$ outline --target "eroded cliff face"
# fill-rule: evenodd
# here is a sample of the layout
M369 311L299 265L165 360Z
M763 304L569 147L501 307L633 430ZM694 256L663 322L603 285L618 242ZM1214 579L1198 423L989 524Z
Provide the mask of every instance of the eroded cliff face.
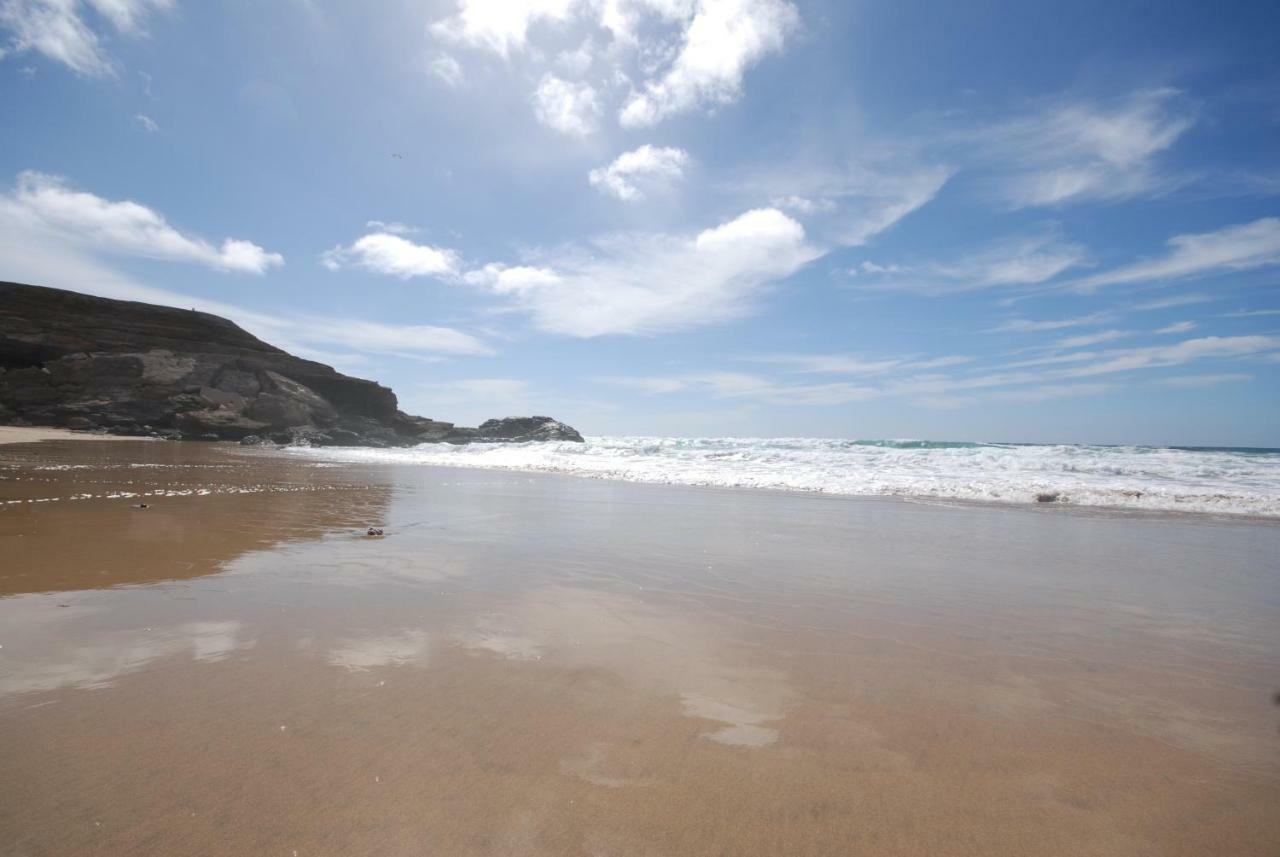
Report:
M118 434L213 440L266 439L281 443L389 446L433 442L544 440L582 440L574 429L547 417L494 419L473 430L401 412L394 392L376 382L347 376L321 363L295 357L256 338L227 319L201 312L90 296L63 290L0 282L0 421L109 431Z

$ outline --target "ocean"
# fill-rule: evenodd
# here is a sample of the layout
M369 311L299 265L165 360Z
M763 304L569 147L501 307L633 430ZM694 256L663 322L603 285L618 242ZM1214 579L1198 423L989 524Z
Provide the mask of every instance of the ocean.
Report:
M1043 503L1121 509L1280 517L1280 449L1260 449L946 442L915 440L846 440L803 438L688 438L623 436L587 438L587 442L450 445L429 444L403 449L291 448L289 454L321 460L390 463L560 473L586 477L679 485L800 491L853 496L877 496L1018 504Z

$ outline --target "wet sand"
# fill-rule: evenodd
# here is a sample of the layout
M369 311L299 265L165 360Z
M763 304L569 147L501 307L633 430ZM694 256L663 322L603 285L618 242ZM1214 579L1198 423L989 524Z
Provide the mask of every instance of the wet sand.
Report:
M1276 523L935 504L628 484L550 476L413 467L327 466L237 447L160 443L52 443L0 446L0 855L96 855L1275 855L1280 833L1280 623L1280 527ZM367 525L383 526L385 538L363 537Z

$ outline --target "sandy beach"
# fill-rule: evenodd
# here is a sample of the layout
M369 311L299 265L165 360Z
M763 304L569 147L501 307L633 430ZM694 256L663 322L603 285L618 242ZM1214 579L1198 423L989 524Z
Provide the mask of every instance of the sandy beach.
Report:
M1280 583L1280 526L1257 520L859 498L637 484L542 474L314 461L225 444L47 442L0 446L0 854L11 855L393 855L1273 855L1280 836Z
M114 441L127 440L130 438L101 434L96 434L49 427L34 427L0 426L0 446L4 445L56 440L67 441Z

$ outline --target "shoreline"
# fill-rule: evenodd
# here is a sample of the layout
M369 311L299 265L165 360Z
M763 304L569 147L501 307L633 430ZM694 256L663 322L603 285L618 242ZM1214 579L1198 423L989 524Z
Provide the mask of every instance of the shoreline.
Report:
M1165 519L1227 523L1280 524L1280 516L1244 511L1239 512L1165 508L1147 508L1066 501L1039 502L1032 500L994 499L886 492L880 493L857 493L782 485L738 485L642 478L624 474L514 465L497 466L467 462L408 462L364 457L387 451L371 447L313 447L268 445L245 447L235 441L173 441L175 445L202 447L282 460L353 468L368 467L437 469L443 472L487 472L563 478L644 486L682 488L716 492L742 492L791 495L847 501L886 501L931 507L986 508L1046 514L1072 513L1103 518ZM0 426L0 447L60 441L156 442L155 438L101 434L51 427ZM325 457L325 453L358 453L359 458ZM28 502L56 502L70 498L52 497ZM105 495L96 499L130 499ZM0 507L20 505L11 500Z
M982 507L1043 512L1065 510L1102 515L1133 515L1198 520L1245 521L1280 524L1280 514L1266 514L1254 512L1167 508L1149 508L1058 500L1047 502L1024 500L947 496L890 492L860 493L785 485L719 484L712 482L680 481L638 477L611 472L577 471L565 468L510 465L497 466L461 461L408 462L365 457L385 450L356 447L295 447L279 446L274 448L254 447L260 454L284 456L330 464L365 466L437 468L448 471L515 473L642 485L736 492L740 491L820 497L845 500L888 500L935 506ZM355 452L363 455L353 458L325 457L326 452ZM320 450L317 455L306 450Z

